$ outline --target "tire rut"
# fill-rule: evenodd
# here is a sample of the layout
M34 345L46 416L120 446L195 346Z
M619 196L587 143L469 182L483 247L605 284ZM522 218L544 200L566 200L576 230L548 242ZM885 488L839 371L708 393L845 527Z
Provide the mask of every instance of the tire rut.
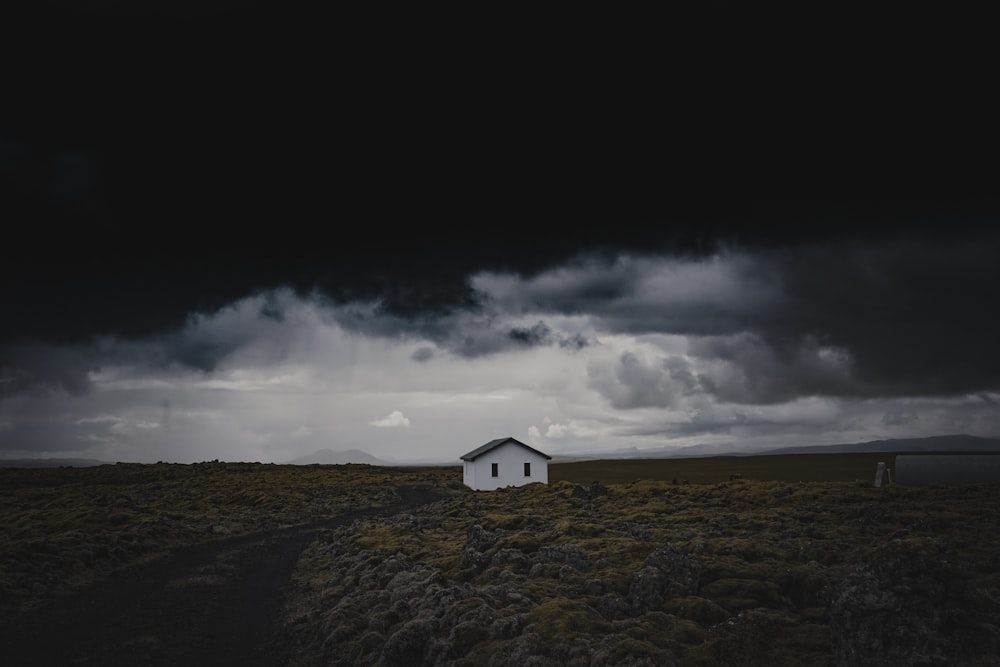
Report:
M16 619L0 631L5 663L27 667L81 666L122 667L212 666L271 667L288 662L280 638L274 634L274 624L282 608L286 588L301 552L315 539L317 532L364 518L396 514L442 498L431 491L414 487L397 490L403 502L389 507L360 510L306 524L255 534L227 538L185 547L145 565L127 569L70 597L57 599Z

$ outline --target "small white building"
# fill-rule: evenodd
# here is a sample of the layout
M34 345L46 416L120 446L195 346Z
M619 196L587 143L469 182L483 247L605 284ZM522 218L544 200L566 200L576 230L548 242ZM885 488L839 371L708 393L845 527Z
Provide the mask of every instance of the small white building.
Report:
M511 437L492 440L460 457L464 461L463 476L464 484L475 490L490 490L510 486L520 486L535 482L548 483L548 462L551 457Z

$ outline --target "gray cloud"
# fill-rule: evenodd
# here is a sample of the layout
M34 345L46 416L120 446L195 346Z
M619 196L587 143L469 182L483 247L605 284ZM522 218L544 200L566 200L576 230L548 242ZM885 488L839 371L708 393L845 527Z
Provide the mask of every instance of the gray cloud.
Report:
M271 363L278 361L286 354L290 339L294 338L306 322L295 319L294 313L308 307L319 307L320 302L313 298L298 297L288 290L272 290L247 297L212 312L193 314L181 330L151 339L161 366L175 365L204 372L212 372L238 351L258 341L267 340Z
M845 420L844 403L838 399L820 398L804 398L782 404L762 406L719 402L706 393L685 397L679 401L676 410L659 415L651 415L639 422L617 427L614 432L619 436L661 439L722 437L748 443L760 438L786 439L791 436L822 434L824 438L850 429L850 420Z
M429 347L425 346L419 348L412 353L411 357L414 361L425 362L433 358L434 354L434 350Z
M701 389L723 401L760 404L777 403L792 400L800 396L822 395L829 396L862 396L876 394L876 388L865 385L853 377L853 360L844 350L822 346L809 336L782 347L775 347L756 335L747 333L732 336L695 338L689 342L689 354L700 362L697 379Z
M776 349L783 349L810 336L851 355L854 376L863 384L884 395L951 395L1000 388L1000 359L995 342L1000 335L1000 262L996 261L1000 232L987 230L957 239L927 239L919 236L866 245L844 243L770 252L761 258L782 274L786 296L785 317L772 317L757 323L762 336Z
M586 316L595 331L636 335L656 333L687 336L695 365L687 370L685 391L706 391L720 400L751 404L770 404L810 395L851 397L951 395L1000 388L1000 359L993 342L1000 338L1000 315L993 304L999 302L1000 268L993 251L1000 247L998 233L987 232L950 241L927 237L876 239L864 244L851 241L747 251L732 249L711 257L687 258L621 256L614 258L586 256L527 278L511 274L483 273L472 278L475 306L441 316L413 319L389 317L375 309L340 320L364 334L423 337L460 356L478 357L522 346L551 345L580 349L589 342L581 332L560 331L544 320L551 316ZM623 365L616 374L594 379L615 406L668 404L681 377L666 367L647 368L641 377L631 377ZM537 324L505 324L535 314Z
M294 337L301 323L286 321L286 310L310 301L293 296L290 292L280 290L250 297L209 313L192 314L181 329L140 340L121 340L110 337L95 338L85 342L63 344L47 343L13 343L0 347L0 398L21 393L64 393L82 396L91 390L90 374L104 367L126 365L146 368L150 373L162 374L172 368L210 373L216 370L235 353L257 341L267 339L268 361L279 361L286 351L288 339Z
M698 379L703 389L725 400L749 403L774 403L805 395L858 396L953 395L1000 388L1000 359L995 342L1000 336L1000 262L996 261L1000 232L987 231L953 240L915 235L912 239L878 239L868 243L846 242L767 249L755 252L731 251L701 259L619 257L614 260L585 259L525 280L508 275L482 274L474 282L500 312L587 314L596 329L622 334L671 334L688 336L692 356L699 357Z
M592 364L588 369L588 385L607 398L612 406L618 409L627 409L647 407L672 407L676 401L678 384L682 386L688 378L682 370L679 374L681 382L676 383L671 368L665 360L650 360L635 352L625 351L610 367L606 364Z
M728 251L709 257L585 257L534 274L480 273L469 279L470 298L460 306L406 310L379 299L339 301L285 289L265 291L190 315L181 326L142 338L92 338L71 344L6 342L0 348L0 449L6 451L105 451L159 458L213 459L223 451L255 458L301 448L329 446L330 438L363 439L369 430L388 438L394 430L370 428L368 420L398 410L414 420L406 435L439 444L438 430L455 405L476 405L475 418L466 416L468 430L520 421L549 444L599 446L633 437L649 443L697 438L788 443L823 433L826 443L949 431L997 435L996 391L1000 384L995 340L1000 340L996 300L1000 271L994 259L997 233L936 245L922 239ZM358 426L342 426L353 414L365 414Z
M473 279L473 284L486 295L480 301L490 304L500 311L514 314L527 311L586 316L600 320L602 328L611 332L641 334L655 332L698 335L722 335L741 331L752 317L763 317L780 307L780 277L750 256L742 253L727 253L716 257L695 259L648 256L619 256L613 259L586 256L566 265L524 280L511 275L481 274Z
M640 353L628 351L621 354L612 369L605 364L592 364L589 370L589 386L605 396L614 408L674 407L679 397L704 394L725 403L764 405L791 401L801 396L828 395L834 396L859 395L866 393L851 376L851 360L840 351L827 349L807 340L790 354L780 354L752 334L720 337L689 337L686 355L671 354L651 360Z
M580 333L573 333L559 337L559 346L564 349L575 350L580 350L593 344L593 341L589 339Z
M504 312L484 294L482 299L468 309L409 318L394 314L380 302L359 302L337 305L329 304L329 316L346 330L360 335L405 340L426 340L451 353L466 358L476 358L514 350L543 346L557 346L567 349L580 349L590 342L577 332L559 332L543 320L538 319L531 325L520 322L521 317ZM431 356L418 351L423 362Z
M517 343L527 346L534 346L538 345L549 344L552 338L552 331L544 322L540 321L531 327L513 327L507 332L507 336Z
M5 347L0 353L0 398L21 393L40 393L63 392L73 395L82 395L90 390L89 372L98 368L102 356L95 346L63 347L35 344L18 344Z
M723 401L767 405L809 395L857 397L959 394L1000 388L1000 357L994 349L1000 334L996 304L1000 272L994 254L999 235L984 232L980 237L935 244L925 238L773 248L754 252L731 250L709 257L685 258L652 256L584 257L529 277L495 273L477 274L469 282L472 295L463 306L401 313L380 300L334 303L317 296L299 297L286 290L267 291L207 314L193 315L181 329L113 350L89 346L4 349L0 391L5 396L34 387L80 393L88 390L87 372L103 363L118 363L126 348L153 366L190 368L210 374L254 341L267 337L272 362L279 358L299 325L295 320L295 303L307 303L344 329L363 336L427 342L458 357L473 358L543 345L581 351L604 333L633 335L666 334L687 337L687 359L664 366L622 365L604 378L591 378L615 406L669 405L675 393L704 391ZM416 360L431 361L431 346L413 353ZM559 318L580 320L572 328L558 322Z

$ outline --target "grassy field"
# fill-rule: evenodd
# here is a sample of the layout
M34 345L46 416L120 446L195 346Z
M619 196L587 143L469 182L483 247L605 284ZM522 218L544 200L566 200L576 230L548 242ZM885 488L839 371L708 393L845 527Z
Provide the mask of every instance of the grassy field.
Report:
M851 454L815 454L763 455L748 457L723 456L699 458L659 459L597 460L549 465L549 482L567 481L580 484L587 484L596 481L606 484L628 483L637 480L660 480L696 483L716 483L729 480L731 475L738 475L745 479L764 481L805 482L874 481L877 463L884 462L889 469L894 467L896 453Z

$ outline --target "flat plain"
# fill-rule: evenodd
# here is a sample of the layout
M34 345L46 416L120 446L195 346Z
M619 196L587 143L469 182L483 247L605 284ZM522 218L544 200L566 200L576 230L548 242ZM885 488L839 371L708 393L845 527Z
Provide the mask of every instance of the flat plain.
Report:
M550 466L550 483L478 493L462 486L460 467L288 466L245 463L131 464L82 468L0 470L0 638L30 665L33 638L72 623L63 657L84 663L116 654L154 666L185 656L186 664L359 665L988 665L1000 663L999 486L873 487L875 466L880 460L892 468L893 455L825 454L578 462ZM186 594L169 598L168 617L191 613L185 603L210 608L213 618L184 625L162 618L131 630L84 611L104 596L141 611L158 595L156 587ZM267 590L247 595L261 559L278 558L288 559ZM254 608L258 644L232 650L224 635L237 628Z

